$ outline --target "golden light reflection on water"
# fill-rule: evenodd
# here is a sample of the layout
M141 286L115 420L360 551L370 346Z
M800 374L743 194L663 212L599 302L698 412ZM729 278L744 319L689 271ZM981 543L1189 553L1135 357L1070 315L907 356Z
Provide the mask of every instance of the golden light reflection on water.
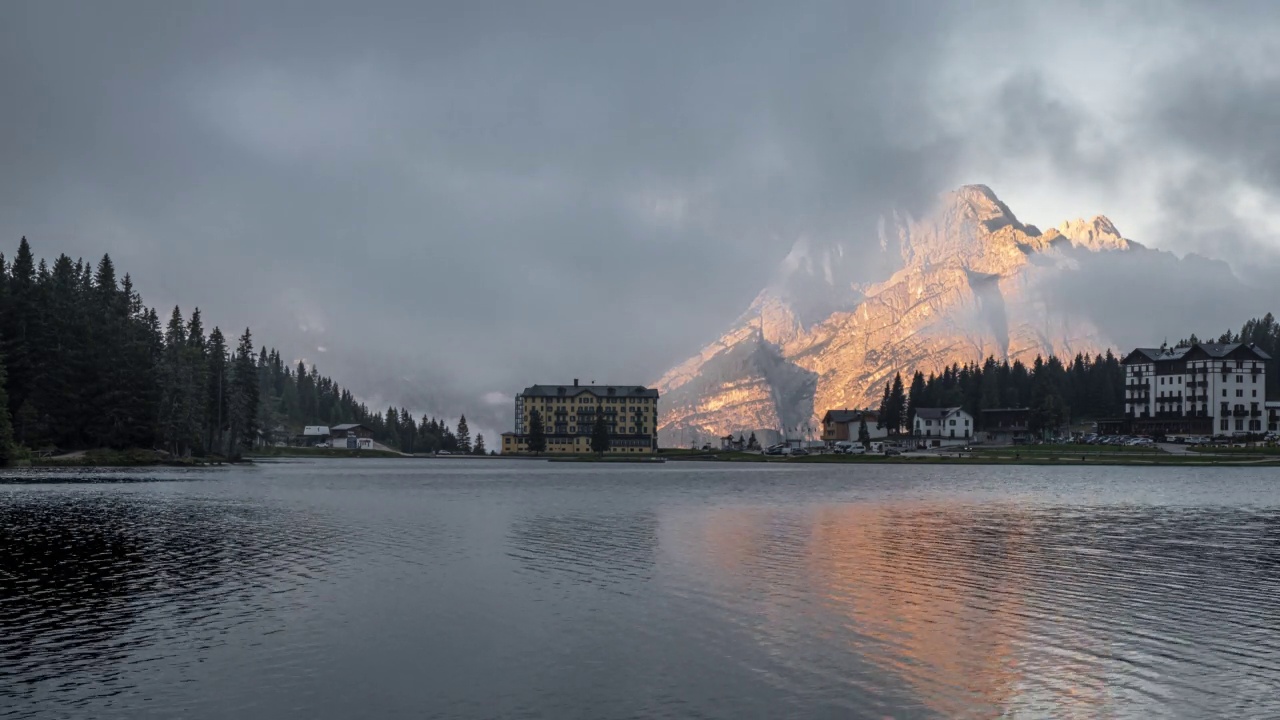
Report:
M838 666L843 653L850 687L882 684L882 674L904 687L924 711L947 717L990 717L1007 713L1019 716L1094 717L1107 716L1107 687L1096 657L1105 654L1105 639L1032 599L1047 591L1035 563L1042 561L1033 517L1016 505L976 506L918 503L846 504L791 508L716 508L695 522L685 517L678 538L714 595L725 596L723 612L743 614L742 622L759 643L808 657L811 668ZM870 663L878 672L857 671L858 663Z

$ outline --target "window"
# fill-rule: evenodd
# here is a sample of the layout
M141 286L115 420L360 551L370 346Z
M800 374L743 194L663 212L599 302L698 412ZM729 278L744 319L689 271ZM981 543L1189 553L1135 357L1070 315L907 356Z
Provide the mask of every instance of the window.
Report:
M951 419L949 424L952 426L954 426L956 425L956 421L955 419Z
M1257 390L1255 389L1253 390L1252 391L1252 397L1257 397Z
M1224 431L1229 430L1229 421L1225 418L1220 421L1220 429Z
M1222 396L1225 397L1227 396L1227 390L1224 388L1222 391Z
M1236 392L1236 397L1243 397L1243 389L1237 389Z
M1237 419L1235 423L1236 428L1235 429L1239 431L1244 429L1244 421L1241 419Z

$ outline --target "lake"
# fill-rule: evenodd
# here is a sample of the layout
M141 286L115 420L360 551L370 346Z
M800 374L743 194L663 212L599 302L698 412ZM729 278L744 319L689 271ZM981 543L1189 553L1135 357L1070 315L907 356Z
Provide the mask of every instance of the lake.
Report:
M602 465L458 459L289 462L233 469L16 473L0 486L0 718L695 718L1280 717L1280 473L1267 469L725 464Z

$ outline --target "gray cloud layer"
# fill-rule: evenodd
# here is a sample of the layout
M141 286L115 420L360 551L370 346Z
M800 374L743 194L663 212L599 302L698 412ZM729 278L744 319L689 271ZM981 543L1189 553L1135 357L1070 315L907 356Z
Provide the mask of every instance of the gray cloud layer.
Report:
M487 393L509 394L527 383L575 377L618 382L649 381L735 318L800 236L876 249L875 219L888 207L916 210L960 182L987 182L1027 221L1055 223L1069 215L1107 213L1143 243L1214 256L1271 249L1277 198L1276 75L1263 59L1279 22L1269 3L1242 4L1226 14L1215 4L847 3L273 3L238 3L9 3L0 8L0 158L0 239L28 235L42 253L112 254L153 304L202 305L208 318L225 326L253 325L259 338L313 361L375 403L398 402L437 413L480 412ZM494 398L484 423L500 431L510 410Z

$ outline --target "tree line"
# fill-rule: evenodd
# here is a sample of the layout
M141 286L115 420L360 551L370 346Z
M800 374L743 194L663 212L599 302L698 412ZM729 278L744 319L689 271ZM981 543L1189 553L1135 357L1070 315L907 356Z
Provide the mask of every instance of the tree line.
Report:
M960 407L974 417L978 430L982 429L981 410L1001 408L1029 408L1029 429L1033 432L1056 429L1069 422L1122 417L1124 410L1124 370L1119 357L1109 351L1092 357L1079 353L1067 364L1052 354L1047 360L1039 356L1029 368L1020 361L1000 362L989 356L982 364L951 365L940 374L914 372L908 387L900 373L886 383L879 408L879 426L895 434L912 430L917 407ZM1266 376L1266 394L1269 399L1280 395L1280 360L1274 360L1280 352L1280 325L1270 312L1262 317L1247 320L1238 332L1229 330L1206 342L1254 344L1273 358L1268 364ZM1202 341L1194 333L1174 347L1185 347Z
M1030 368L1020 361L1001 361L989 356L983 363L953 364L940 374L915 372L906 386L900 372L886 385L879 408L878 426L896 434L913 429L916 409L928 407L960 407L970 414L981 429L981 410L1002 408L1026 408L1030 410L1029 424L1032 431L1056 428L1072 420L1118 417L1123 413L1124 372L1118 357L1109 351L1091 357L1080 353L1068 363L1051 354L1047 360L1038 355Z
M480 436L473 445L463 417L455 430L435 418L415 420L404 408L374 412L331 379L301 362L291 368L276 349L256 348L249 328L230 341L217 326L206 333L198 307L187 317L175 306L163 324L156 310L145 305L128 274L120 278L108 254L95 264L61 255L51 264L36 259L25 236L11 263L0 253L0 426L0 460L8 462L15 448L65 451L100 448L158 448L177 456L220 456L235 459L256 442L284 441L303 425L364 424L372 430L375 440L407 452L441 450L473 452L484 445Z

